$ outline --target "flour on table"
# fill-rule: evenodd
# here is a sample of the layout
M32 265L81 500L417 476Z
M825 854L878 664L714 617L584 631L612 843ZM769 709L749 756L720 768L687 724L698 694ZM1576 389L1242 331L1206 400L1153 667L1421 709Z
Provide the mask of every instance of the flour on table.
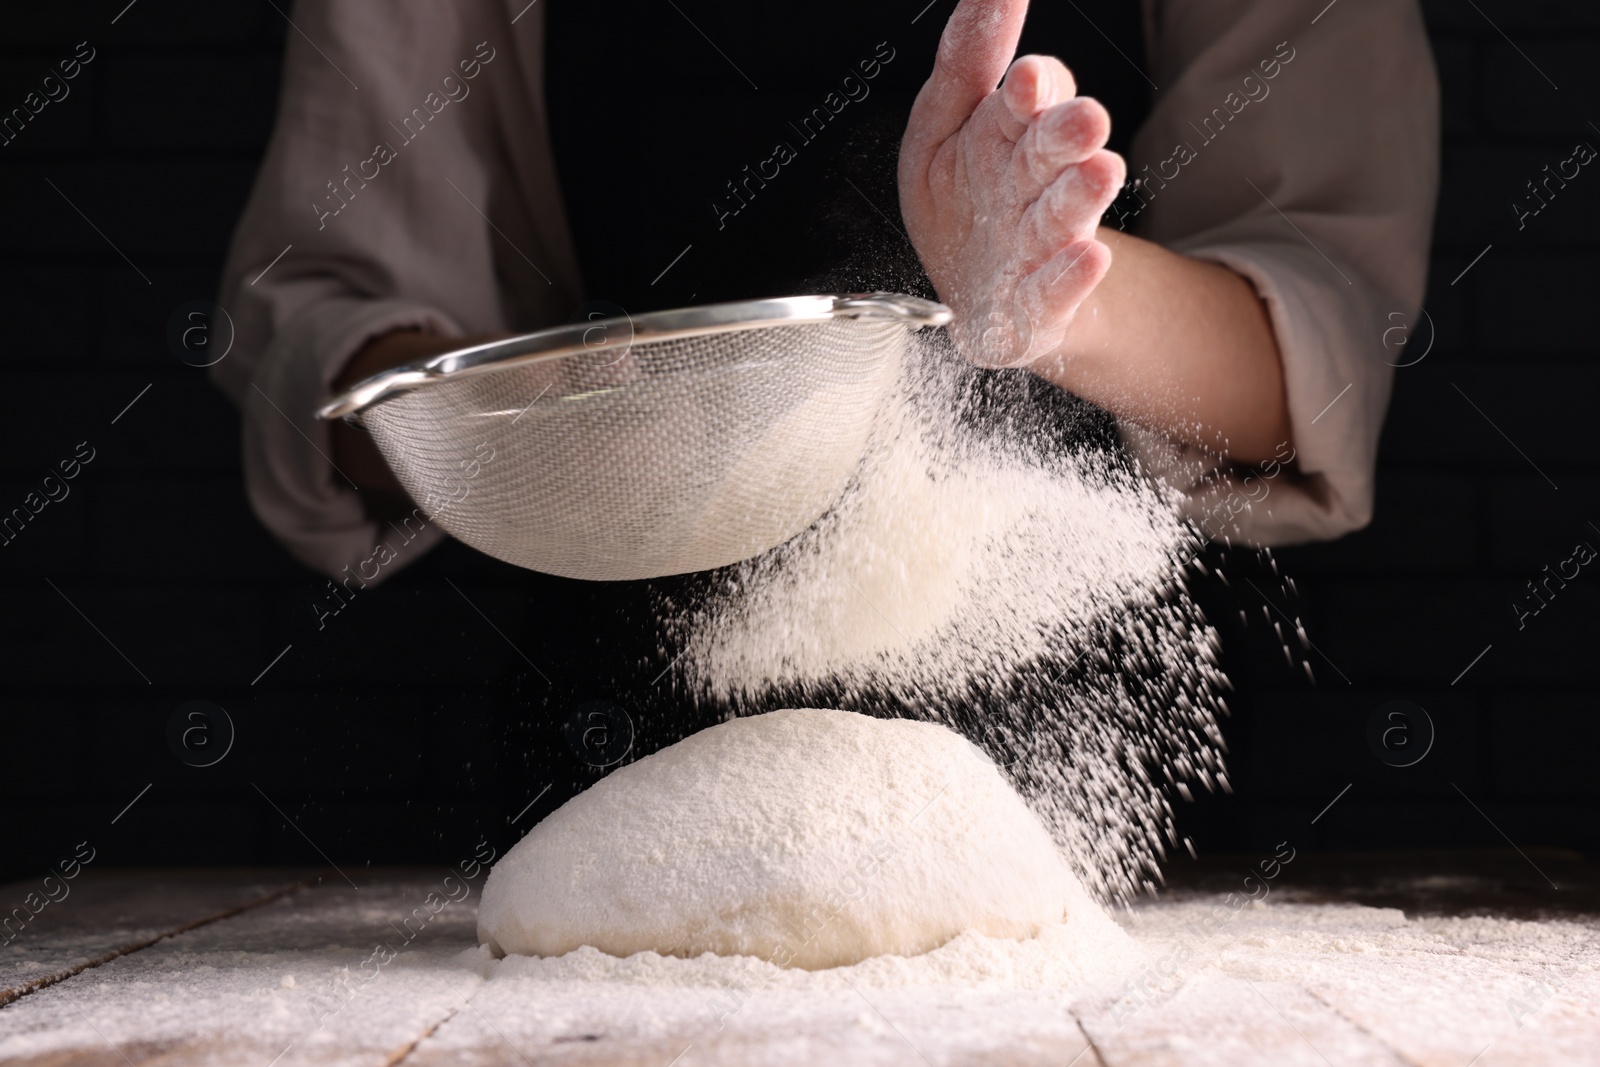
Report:
M832 968L879 956L910 957L931 952L963 935L1025 940L1074 922L1092 923L1097 913L1059 855L1051 836L990 760L958 734L937 724L873 718L844 710L787 709L718 724L609 775L542 821L496 865L484 889L478 929L483 941L506 953L557 957L587 946L620 958L648 952L664 956L746 956L780 967Z

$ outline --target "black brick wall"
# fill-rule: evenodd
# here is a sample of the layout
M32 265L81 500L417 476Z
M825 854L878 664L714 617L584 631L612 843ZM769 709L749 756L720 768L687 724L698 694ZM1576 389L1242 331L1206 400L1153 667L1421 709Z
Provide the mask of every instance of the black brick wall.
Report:
M568 754L558 727L564 708L595 695L626 701L654 743L687 728L648 685L661 664L610 663L596 639L637 602L519 572L449 544L390 585L364 593L320 632L310 605L323 588L257 525L241 492L236 415L227 401L165 346L166 319L184 301L212 298L225 246L270 128L285 19L255 0L60 0L11 18L0 52L0 106L11 107L82 39L98 50L64 101L50 104L0 155L1 427L0 508L10 509L82 440L97 451L64 500L47 506L0 555L0 878L37 869L88 837L110 864L307 862L321 849L342 864L455 857L484 834L508 841L594 772ZM1600 270L1600 172L1585 172L1520 233L1509 206L1524 182L1585 138L1598 145L1600 9L1587 3L1430 0L1426 8L1445 88L1445 179L1428 304L1438 339L1423 362L1400 370L1383 450L1375 524L1340 543L1278 551L1277 567L1297 583L1292 597L1254 553L1211 553L1233 584L1201 583L1200 594L1225 636L1235 713L1227 726L1236 793L1183 808L1182 824L1204 850L1250 848L1289 836L1321 848L1503 845L1492 822L1518 843L1598 848L1593 649L1600 580L1586 570L1519 633L1509 605L1521 585L1583 538L1600 545L1597 466L1588 413L1596 395L1592 305ZM188 768L168 751L163 727L178 704L199 697L225 706L239 729L234 750L214 768ZM1397 696L1422 704L1438 726L1434 751L1411 769L1385 767L1366 747L1370 711ZM1308 626L1315 686L1284 655L1247 577ZM1314 827L1307 822L1348 783L1352 788ZM1450 283L1490 242L1494 248L1456 285ZM1456 685L1451 682L1490 643L1494 647ZM510 823L546 783L553 790Z

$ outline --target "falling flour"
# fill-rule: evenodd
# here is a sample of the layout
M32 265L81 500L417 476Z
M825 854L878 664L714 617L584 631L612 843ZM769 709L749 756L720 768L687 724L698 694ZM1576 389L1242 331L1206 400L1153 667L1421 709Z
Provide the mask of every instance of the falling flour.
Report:
M682 646L681 676L692 694L746 714L799 705L847 708L881 716L923 718L955 728L989 751L1045 823L1080 878L1101 901L1124 901L1159 877L1157 861L1177 839L1167 790L1229 788L1222 764L1215 635L1184 592L1183 569L1195 539L1173 503L1115 453L1063 445L1029 415L1026 374L973 371L955 355L941 332L919 335L857 474L833 510L781 548L722 572L716 587L694 606L669 605L674 642Z

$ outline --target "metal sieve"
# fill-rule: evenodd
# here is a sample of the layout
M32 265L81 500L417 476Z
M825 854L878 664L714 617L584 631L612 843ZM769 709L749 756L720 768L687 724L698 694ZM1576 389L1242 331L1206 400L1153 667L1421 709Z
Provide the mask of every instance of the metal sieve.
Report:
M879 293L805 296L702 306L567 325L442 354L365 379L318 410L320 419L344 417L366 428L411 498L452 536L500 559L533 570L591 580L645 578L721 567L775 547L810 525L837 500L864 453L877 410L899 375L909 333L949 322L950 310L937 303L903 295Z

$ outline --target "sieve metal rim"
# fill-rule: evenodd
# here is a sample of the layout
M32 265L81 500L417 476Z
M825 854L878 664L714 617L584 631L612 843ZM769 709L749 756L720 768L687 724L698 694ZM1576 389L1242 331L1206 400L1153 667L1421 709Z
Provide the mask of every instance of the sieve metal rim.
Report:
M385 371L361 381L329 401L315 413L322 420L355 416L368 407L404 393L469 376L618 347L763 328L826 322L836 318L901 322L915 329L946 325L953 314L944 304L904 294L879 292L807 295L694 306L553 327L486 344L457 349ZM597 329L604 339L596 344L587 339ZM620 328L628 326L625 340Z

